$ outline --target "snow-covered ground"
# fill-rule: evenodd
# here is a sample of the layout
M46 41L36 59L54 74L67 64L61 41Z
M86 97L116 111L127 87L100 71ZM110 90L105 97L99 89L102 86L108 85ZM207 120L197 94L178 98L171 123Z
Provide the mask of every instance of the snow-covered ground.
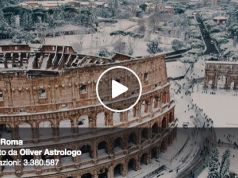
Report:
M166 65L168 78L176 78L181 77L185 75L187 70L189 66L189 65L186 64L179 61L176 61L172 62L167 62Z
M203 90L203 88L202 84L201 84L194 87L194 93L192 94L193 102L201 108L207 115L209 117L213 120L214 124L213 123L214 127L236 127L238 126L238 122L237 118L238 112L237 108L238 104L238 93L237 91L229 90L230 91L218 90L215 91L211 90ZM211 94L214 93L216 94Z
M122 20L118 20L118 22L114 24L101 23L98 32L91 34L71 35L54 37L46 38L45 40L45 44L56 45L68 45L73 46L76 50L85 54L89 54L94 55L101 49L105 48L112 52L115 42L120 41L124 42L130 45L133 49L133 54L137 56L144 56L149 54L147 51L147 42L151 39L158 39L160 42L160 47L165 51L171 51L171 43L175 38L160 36L155 34L145 35L145 37L141 39L139 38L134 38L127 36L118 35L114 36L111 36L110 33L118 30L125 31L133 31L133 29L138 28L137 22L132 21L124 19Z

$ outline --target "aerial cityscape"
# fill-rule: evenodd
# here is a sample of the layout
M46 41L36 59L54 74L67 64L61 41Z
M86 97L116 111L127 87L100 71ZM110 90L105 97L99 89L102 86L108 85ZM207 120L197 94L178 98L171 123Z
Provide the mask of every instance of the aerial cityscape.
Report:
M238 177L238 111L238 41L238 0L0 0L0 177L5 178L23 177L28 178L178 178L233 178Z

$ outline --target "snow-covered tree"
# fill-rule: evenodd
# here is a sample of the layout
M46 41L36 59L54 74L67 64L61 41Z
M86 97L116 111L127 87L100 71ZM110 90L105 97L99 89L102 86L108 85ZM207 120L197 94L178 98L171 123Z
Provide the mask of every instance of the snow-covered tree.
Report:
M208 164L208 177L206 178L219 178L219 153L217 147L215 147L211 150L210 155L210 156Z
M184 49L186 45L184 44L185 43L179 40L176 39L172 41L172 49L176 51L182 49L183 47Z
M162 52L162 50L159 46L159 42L157 40L153 40L147 43L147 51L151 54L155 54L159 52Z
M229 175L230 159L229 160L230 155L230 151L228 150L226 150L223 154L221 162L220 169L219 174L220 172L220 178L227 178L231 177Z
M100 49L97 54L98 56L103 57L108 57L112 55L107 49L103 48L104 49Z

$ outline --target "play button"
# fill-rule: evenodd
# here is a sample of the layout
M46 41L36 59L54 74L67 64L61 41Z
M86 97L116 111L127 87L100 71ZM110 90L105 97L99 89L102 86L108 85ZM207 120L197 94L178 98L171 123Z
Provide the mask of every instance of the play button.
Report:
M96 87L96 91L98 99L103 106L108 109L114 112L123 112L131 109L136 105L140 98L142 92L142 88L140 80L136 73L132 70L126 67L122 66L115 66L117 67L112 67L104 71L100 76L97 82Z
M128 87L125 86L118 82L114 80L112 80L112 99L113 99L126 92L127 90L128 92Z

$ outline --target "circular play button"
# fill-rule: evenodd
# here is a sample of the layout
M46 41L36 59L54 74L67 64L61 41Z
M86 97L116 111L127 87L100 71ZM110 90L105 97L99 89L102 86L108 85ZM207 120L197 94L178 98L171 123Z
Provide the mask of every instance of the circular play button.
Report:
M103 72L100 76L97 82L96 87L96 92L98 99L103 106L108 109L114 112L123 112L131 109L136 105L140 98L142 91L142 86L139 78L136 73L132 70L126 67L122 66L116 66L108 69Z

